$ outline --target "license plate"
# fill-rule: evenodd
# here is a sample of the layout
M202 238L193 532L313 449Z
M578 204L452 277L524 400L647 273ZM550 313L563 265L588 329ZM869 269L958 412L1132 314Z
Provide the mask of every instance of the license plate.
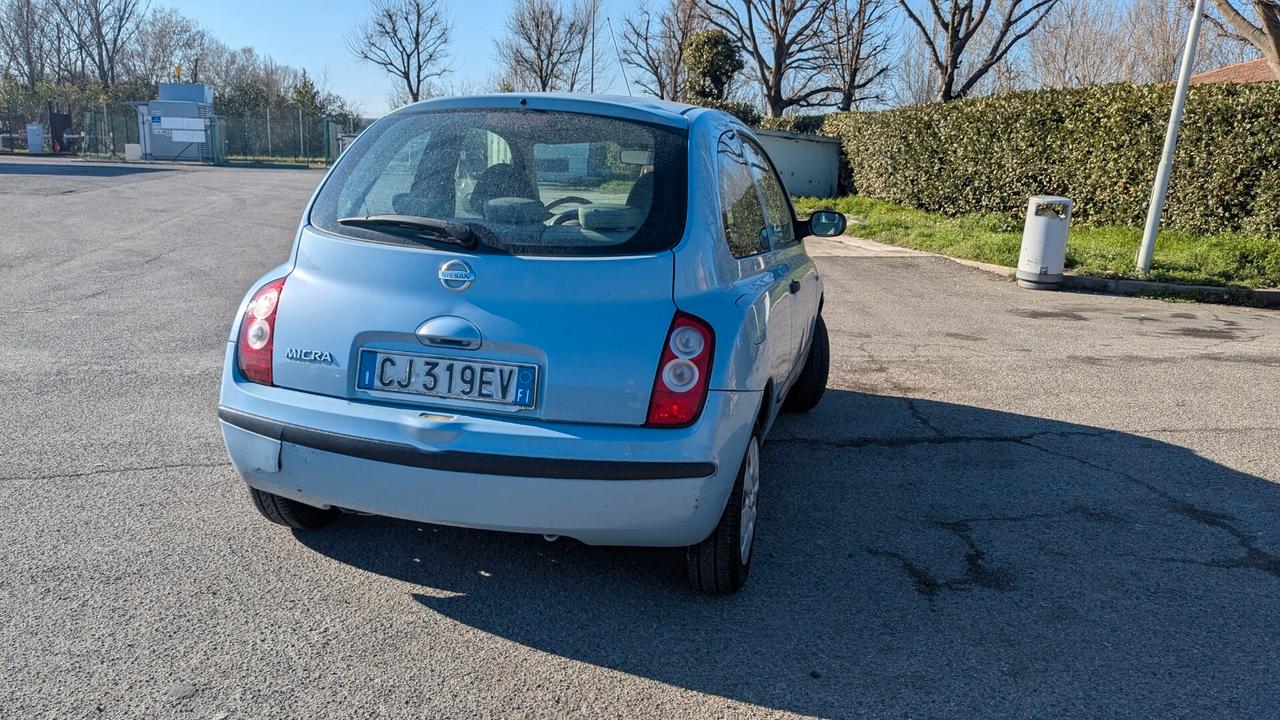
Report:
M462 400L489 402L520 407L533 407L538 370L537 366L501 362L466 360L460 358L367 350L361 350L357 387L363 389Z

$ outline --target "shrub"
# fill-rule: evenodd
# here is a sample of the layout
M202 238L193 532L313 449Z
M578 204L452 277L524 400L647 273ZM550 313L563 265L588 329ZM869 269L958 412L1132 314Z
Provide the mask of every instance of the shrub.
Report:
M745 102L704 98L690 100L691 103L704 107L720 110L735 116L745 124L749 126L757 126L761 120L761 112L751 104Z
M1061 194L1075 200L1075 219L1085 224L1134 226L1143 224L1172 101L1173 87L1118 84L1070 90L1045 90L875 112L835 113L825 116L820 132L842 138L847 191L946 214L985 213L1020 214L1031 194ZM1241 85L1227 84L1191 88L1166 205L1166 225L1196 233L1243 231L1280 238L1280 84Z
M816 134L821 133L825 116L821 115L791 115L775 118L763 118L758 126L765 129L807 134Z
M728 82L744 67L741 50L723 30L705 30L691 34L683 50L682 59L687 70L685 97L691 102L700 102L706 100L725 101Z

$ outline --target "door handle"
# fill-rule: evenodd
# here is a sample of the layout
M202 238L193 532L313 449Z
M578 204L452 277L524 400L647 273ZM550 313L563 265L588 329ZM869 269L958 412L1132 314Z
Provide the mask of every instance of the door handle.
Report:
M789 291L792 295L798 293L801 288L801 282L798 280L792 280L789 287Z

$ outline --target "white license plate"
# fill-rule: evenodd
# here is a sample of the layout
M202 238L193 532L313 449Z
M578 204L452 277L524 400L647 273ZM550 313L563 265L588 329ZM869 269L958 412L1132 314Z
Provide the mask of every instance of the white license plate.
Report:
M458 358L372 350L361 350L357 387L363 389L453 399L489 402L522 407L533 407L538 368L532 365L470 360Z

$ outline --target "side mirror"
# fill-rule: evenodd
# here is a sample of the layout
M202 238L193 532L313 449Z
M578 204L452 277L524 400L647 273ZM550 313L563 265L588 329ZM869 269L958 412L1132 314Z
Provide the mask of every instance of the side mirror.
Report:
M847 222L843 214L830 209L824 209L813 212L808 221L811 235L822 237L833 237L843 235L847 226Z

